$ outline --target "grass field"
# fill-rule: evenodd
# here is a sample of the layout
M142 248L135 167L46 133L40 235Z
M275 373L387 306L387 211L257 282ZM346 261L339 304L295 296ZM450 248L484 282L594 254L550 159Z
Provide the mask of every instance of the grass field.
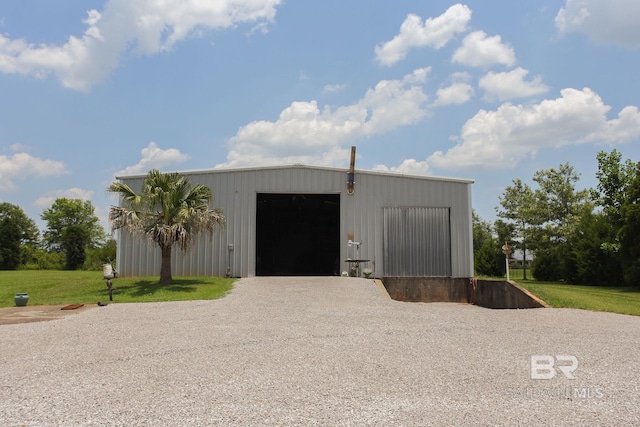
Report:
M532 280L531 272L527 271L528 280L523 280L523 270L513 270L509 273L511 279L553 307L561 307L583 309L597 311L613 312L621 314L640 315L640 290L633 288L619 287L581 286L568 284L561 282L544 282Z
M108 289L100 271L61 271L46 270L42 271L0 271L0 307L15 306L14 297L16 293L29 293L29 305L43 305L109 302ZM207 300L221 298L232 289L235 279L212 277L174 277L174 284L167 286L158 285L158 277L138 277L134 278L113 278L113 302L154 302L188 300Z

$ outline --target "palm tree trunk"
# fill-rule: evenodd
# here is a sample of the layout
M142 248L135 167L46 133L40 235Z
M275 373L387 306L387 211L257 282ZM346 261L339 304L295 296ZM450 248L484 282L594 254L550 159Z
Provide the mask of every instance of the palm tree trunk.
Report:
M161 262L160 281L160 285L167 285L173 283L171 269L171 262L172 248L171 246L167 247L162 246L161 249Z

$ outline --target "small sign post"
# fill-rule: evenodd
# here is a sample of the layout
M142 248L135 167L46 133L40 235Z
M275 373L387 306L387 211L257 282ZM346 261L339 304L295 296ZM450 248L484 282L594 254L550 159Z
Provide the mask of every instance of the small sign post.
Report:
M506 241L505 243L502 247L502 250L505 255L506 271L507 281L510 281L509 264L509 256L511 255L512 251L512 246L510 246Z

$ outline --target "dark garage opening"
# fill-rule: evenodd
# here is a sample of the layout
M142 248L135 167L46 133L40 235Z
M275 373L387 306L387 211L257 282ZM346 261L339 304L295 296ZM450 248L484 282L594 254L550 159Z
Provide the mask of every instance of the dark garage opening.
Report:
M311 275L326 276L339 274L340 194L287 194L257 193L256 235L256 276L280 275L284 276L301 275Z

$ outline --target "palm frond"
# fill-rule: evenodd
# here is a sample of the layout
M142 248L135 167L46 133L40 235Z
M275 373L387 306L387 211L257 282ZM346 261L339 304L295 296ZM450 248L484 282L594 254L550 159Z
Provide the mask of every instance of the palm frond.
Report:
M226 224L222 209L209 209L213 199L213 195L209 187L199 184L192 186L184 176L178 173L163 174L155 168L149 172L144 181L141 192L137 194L126 184L115 182L109 186L108 191L119 193L125 207L111 207L109 215L113 229L126 228L135 234L144 235L162 247L170 247L176 244L183 250L188 250L192 243L195 235L203 231L213 233L216 229Z
M135 206L140 203L141 196L137 194L127 185L123 183L119 182L113 182L107 189L107 191L115 193L119 193L122 200L127 206L131 207Z

